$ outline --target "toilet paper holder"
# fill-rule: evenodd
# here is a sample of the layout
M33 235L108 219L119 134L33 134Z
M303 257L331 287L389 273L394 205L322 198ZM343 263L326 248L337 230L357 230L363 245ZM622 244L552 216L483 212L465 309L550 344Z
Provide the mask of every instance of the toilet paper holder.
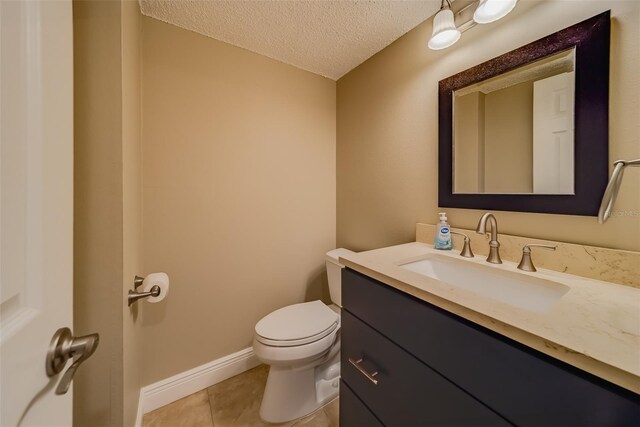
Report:
M146 298L150 296L157 297L160 295L161 291L160 287L158 285L154 285L149 292L138 292L134 290L128 290L128 306L130 306L139 299ZM134 279L134 288L136 289L142 285L145 277L138 276L136 275Z

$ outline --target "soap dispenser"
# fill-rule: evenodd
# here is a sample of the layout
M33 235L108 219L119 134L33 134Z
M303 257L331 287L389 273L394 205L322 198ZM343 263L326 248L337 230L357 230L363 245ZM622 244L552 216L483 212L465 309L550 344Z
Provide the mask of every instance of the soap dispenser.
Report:
M448 225L447 221L447 217L445 212L439 213L440 218L440 222L436 225L436 229L434 245L435 249L448 250L452 250L452 242L449 223Z

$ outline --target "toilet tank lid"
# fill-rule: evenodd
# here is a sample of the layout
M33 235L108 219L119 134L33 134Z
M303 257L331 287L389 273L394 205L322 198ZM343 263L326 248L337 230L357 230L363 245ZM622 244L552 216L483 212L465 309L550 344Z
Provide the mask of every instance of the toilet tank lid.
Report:
M340 256L356 253L352 251L344 248L337 248L326 253L326 260L332 262L336 264L341 265L338 260Z

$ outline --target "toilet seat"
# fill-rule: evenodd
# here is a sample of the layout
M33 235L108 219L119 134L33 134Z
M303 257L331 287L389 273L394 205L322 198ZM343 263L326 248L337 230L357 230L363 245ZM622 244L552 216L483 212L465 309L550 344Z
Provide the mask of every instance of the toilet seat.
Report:
M306 303L294 304L277 310L266 316L257 323L255 329L255 339L263 344L276 347L288 347L304 345L318 341L335 331L339 324L339 315L319 300Z

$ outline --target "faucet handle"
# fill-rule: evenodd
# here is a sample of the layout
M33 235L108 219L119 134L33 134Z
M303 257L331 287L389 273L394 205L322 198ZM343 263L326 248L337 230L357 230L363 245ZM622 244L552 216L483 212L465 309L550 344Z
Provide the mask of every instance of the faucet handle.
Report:
M459 254L463 257L472 258L475 256L474 255L471 248L470 239L466 234L460 232L452 231L451 229L450 233L456 235L458 235L464 237L464 245L462 250Z
M528 244L524 245L523 250L522 257L520 262L517 268L524 271L533 272L537 271L532 261L531 256L531 247L543 248L552 250L556 250L557 245L536 244L532 244Z

